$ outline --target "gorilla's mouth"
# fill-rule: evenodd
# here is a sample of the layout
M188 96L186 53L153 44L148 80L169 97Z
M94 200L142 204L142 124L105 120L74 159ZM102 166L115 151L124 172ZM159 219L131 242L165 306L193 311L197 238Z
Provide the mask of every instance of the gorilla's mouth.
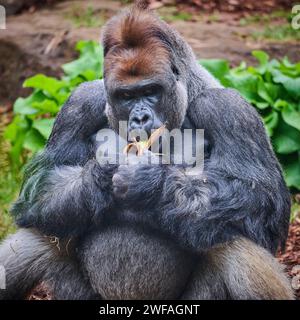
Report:
M141 135L130 136L130 134L129 133L128 143L126 147L124 149L124 153L128 154L130 152L135 152L137 156L141 156L146 150L150 150L151 151L153 144L157 141L156 151L161 152L162 144L162 135L166 127L166 125L164 125L152 131L151 135L149 137L149 134L145 135L144 133ZM147 137L147 139L144 138Z

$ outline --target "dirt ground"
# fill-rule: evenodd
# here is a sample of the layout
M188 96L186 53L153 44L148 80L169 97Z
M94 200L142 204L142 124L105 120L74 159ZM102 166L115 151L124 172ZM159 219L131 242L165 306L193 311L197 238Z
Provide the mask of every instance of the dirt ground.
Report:
M286 267L285 269L291 279L294 279L293 284L295 291L296 298L300 301L300 218L296 218L294 222L290 226L289 231L289 235L286 244L285 252L281 253L277 255L280 262L284 264Z
M1 75L0 98L0 104L10 104L19 96L27 93L21 86L25 78L40 72L50 75L61 75L60 65L72 59L75 55L74 46L77 41L83 39L89 39L100 40L100 28L108 18L116 13L121 7L120 1L92 0L87 1L81 0L58 2L54 5L38 8L33 7L18 14L7 17L7 30L0 30L0 71ZM241 19L244 14L234 12L230 13L226 12L206 13L192 8L188 14L189 20L184 16L170 19L170 23L181 33L193 48L198 58L226 58L234 65L239 64L241 60L252 61L251 50L260 49L269 52L272 57L277 58L287 55L293 61L300 61L300 44L294 41L285 42L263 41L253 40L249 35L263 28L260 24L241 25ZM164 17L170 16L174 7L164 7L159 9L159 14ZM50 41L55 45L49 48Z

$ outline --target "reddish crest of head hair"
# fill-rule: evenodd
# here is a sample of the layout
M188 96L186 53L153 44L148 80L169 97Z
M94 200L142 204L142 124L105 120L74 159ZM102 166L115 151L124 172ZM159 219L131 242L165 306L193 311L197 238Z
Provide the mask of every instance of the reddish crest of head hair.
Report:
M150 2L149 0L136 0L134 3L134 7L141 10L145 10L149 8Z
M158 35L162 32L162 27L158 18L149 10L141 10L134 5L130 10L125 11L118 16L112 19L106 26L103 36L103 44L106 52L105 61L105 73L106 77L112 76L120 81L125 82L138 80L152 75L162 71L169 61L169 52L164 44Z

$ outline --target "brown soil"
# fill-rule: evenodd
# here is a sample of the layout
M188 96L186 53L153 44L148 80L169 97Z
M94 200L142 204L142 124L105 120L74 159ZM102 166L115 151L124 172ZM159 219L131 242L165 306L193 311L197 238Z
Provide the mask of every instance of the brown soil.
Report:
M0 106L8 102L12 103L19 95L26 95L27 91L22 88L22 84L25 78L40 72L49 75L59 76L61 72L60 65L73 59L75 55L74 48L75 43L81 39L87 39L100 40L100 26L104 20L113 15L120 9L121 5L118 1L94 0L86 1L82 0L57 2L54 6L47 6L38 10L34 7L17 15L9 16L7 20L7 30L0 30L0 71L1 75L0 98ZM172 21L172 25L181 33L190 44L199 58L226 58L235 66L242 60L253 62L251 51L255 49L261 49L266 51L273 57L277 58L287 55L293 61L300 61L300 44L295 42L285 42L253 41L249 36L253 31L262 29L260 25L241 26L239 22L241 13L219 13L216 21L212 21L211 15L197 12L191 21ZM84 26L78 27L75 22L76 16L83 12L87 12L88 8L93 8L93 12L97 22L96 26ZM46 52L47 47L52 39L57 39L58 44L50 52ZM172 7L160 8L161 14L165 14L165 10L172 10Z
M286 249L284 253L278 254L278 258L280 262L286 265L286 270L291 278L294 278L295 285L298 289L295 292L296 296L300 301L300 218L297 218L290 226L289 232L289 236L286 245Z
M291 4L291 0L262 0L258 1L248 0L176 0L176 2L180 4L193 6L199 10L199 9L207 11L219 10L223 12L269 12L275 9L281 8L284 9L290 8ZM163 2L169 0L158 0Z
M53 298L51 291L48 286L44 283L41 283L33 289L31 293L28 295L27 300L52 300Z

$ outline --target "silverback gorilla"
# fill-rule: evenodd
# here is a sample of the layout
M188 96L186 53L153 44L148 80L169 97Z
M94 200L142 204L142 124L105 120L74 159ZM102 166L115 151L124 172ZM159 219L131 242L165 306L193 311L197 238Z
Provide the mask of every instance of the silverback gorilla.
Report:
M85 82L73 93L60 112L44 152L36 156L27 169L21 193L12 210L20 229L4 241L0 247L0 264L5 266L7 277L7 289L0 291L0 299L22 299L31 288L44 280L52 290L55 299L293 299L293 294L288 281L272 254L285 243L288 228L290 205L289 194L283 179L280 167L272 151L262 123L255 110L236 91L223 88L215 79L198 64L192 51L180 35L148 9L146 1L137 1L132 8L123 11L107 23L103 35L105 62L104 81ZM168 128L193 129L200 128L205 130L205 152L204 173L199 176L189 176L177 165L102 165L94 159L97 147L95 136L99 129L108 127L118 131L119 121L127 120L129 129L142 128L148 132L166 123Z

